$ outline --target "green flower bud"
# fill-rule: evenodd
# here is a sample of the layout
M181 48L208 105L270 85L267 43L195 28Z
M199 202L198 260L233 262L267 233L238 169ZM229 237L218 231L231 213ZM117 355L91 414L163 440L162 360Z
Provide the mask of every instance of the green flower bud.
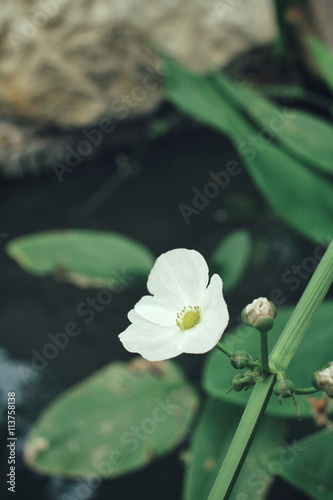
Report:
M243 323L248 326L253 327L260 331L269 331L273 326L274 322L277 312L275 305L266 298L261 297L255 300L244 308L241 315Z
M225 394L229 393L230 391L234 390L237 392L239 392L248 387L252 387L254 384L251 374L251 372L247 372L244 374L240 374L234 377L232 384L232 386Z
M314 387L325 392L330 398L333 398L333 362L330 362L321 369L315 372L312 379L312 383Z
M274 386L273 391L275 395L279 396L279 398L288 398L294 395L295 393L295 387L292 381L288 379L280 379L282 380L278 380Z
M282 380L278 380L274 386L273 390L274 394L278 396L278 400L281 405L285 403L282 402L282 400L289 397L296 410L299 420L300 418L300 413L297 398L295 394L295 387L292 381L288 379L280 379Z
M249 374L249 376L246 376L238 375L234 378L232 388L237 392L238 392L242 391L245 387L254 386L252 378Z
M248 367L253 368L257 366L253 359L249 353L243 350L239 350L234 352L230 359L231 364L234 368L239 369L243 369Z

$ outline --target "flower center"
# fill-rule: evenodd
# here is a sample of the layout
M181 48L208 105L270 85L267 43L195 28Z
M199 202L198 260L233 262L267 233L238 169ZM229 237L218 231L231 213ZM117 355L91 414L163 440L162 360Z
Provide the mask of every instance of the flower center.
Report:
M182 330L187 330L195 326L200 320L200 314L199 307L197 306L191 307L193 306L187 306L189 307L184 307L182 311L179 313L177 313L177 317L176 322L177 326Z

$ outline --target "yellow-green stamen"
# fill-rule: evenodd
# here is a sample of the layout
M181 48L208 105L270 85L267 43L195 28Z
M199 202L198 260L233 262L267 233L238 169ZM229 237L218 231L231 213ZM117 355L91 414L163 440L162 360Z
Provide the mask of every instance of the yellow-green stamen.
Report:
M177 317L176 322L177 326L182 330L187 330L193 328L200 320L200 314L199 307L197 306L191 307L193 306L189 306L182 309L181 313L177 313Z

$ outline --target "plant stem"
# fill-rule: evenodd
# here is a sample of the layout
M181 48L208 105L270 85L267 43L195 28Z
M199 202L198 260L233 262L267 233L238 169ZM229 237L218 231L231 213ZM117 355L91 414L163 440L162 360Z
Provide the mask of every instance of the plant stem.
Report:
M233 353L232 351L222 344L223 343L218 342L215 347L225 354L229 357L231 357Z
M264 372L269 373L270 371L268 361L268 343L267 332L260 331L261 347L261 355L262 367Z
M275 375L270 374L262 381L258 381L255 386L243 414L237 430L217 477L210 494L208 500L226 500L229 498L242 466L250 447L256 431L264 412L270 397L275 379Z
M305 388L295 388L295 394L302 395L304 395L319 392L319 390L313 387L309 387Z

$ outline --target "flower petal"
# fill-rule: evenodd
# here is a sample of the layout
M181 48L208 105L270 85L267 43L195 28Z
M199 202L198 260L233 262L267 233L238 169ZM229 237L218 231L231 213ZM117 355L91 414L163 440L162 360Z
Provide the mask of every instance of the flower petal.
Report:
M160 299L173 296L179 304L179 310L187 306L191 306L199 305L205 292L208 281L208 267L206 261L200 253L194 250L182 249L176 249L167 252L158 257L148 279L147 286L150 293L157 296Z
M177 346L177 342L179 338L179 331L178 327L170 327L158 326L143 319L133 310L129 313L130 319L134 323L118 336L125 348L130 352L140 353L144 358L150 361L159 361L172 358L182 353Z
M177 346L181 351L188 353L203 353L212 349L220 339L227 326L229 319L229 315L226 303L223 297L222 290L223 284L221 279L216 273L212 278L202 302L200 309L200 322L194 327L186 331L184 335L180 337Z
M166 297L162 300L160 300L153 296L143 296L139 301L134 307L136 312L143 318L157 325L168 326L175 326L176 324L177 312L179 312L179 304L178 306L175 304L172 296Z

